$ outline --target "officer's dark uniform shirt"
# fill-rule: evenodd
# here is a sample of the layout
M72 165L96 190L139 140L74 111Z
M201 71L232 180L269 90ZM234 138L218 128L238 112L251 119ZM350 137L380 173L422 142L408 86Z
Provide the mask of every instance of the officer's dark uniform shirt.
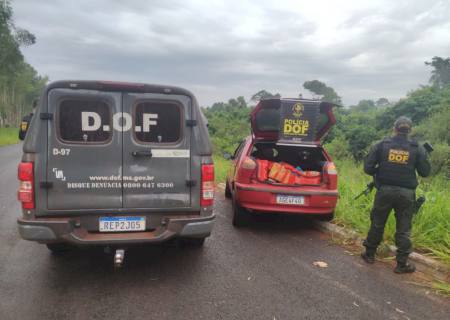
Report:
M431 167L427 158L427 154L423 146L418 145L416 141L408 139L406 135L396 135L396 136L384 139L373 146L365 160L364 167L364 172L370 175L375 175L375 181L378 188L381 185L391 185L411 189L415 189L418 184L416 174L416 169L420 176L425 177L430 174Z

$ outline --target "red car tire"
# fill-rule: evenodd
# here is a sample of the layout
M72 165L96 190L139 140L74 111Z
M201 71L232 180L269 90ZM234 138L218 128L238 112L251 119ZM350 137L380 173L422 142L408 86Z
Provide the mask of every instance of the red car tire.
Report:
M226 181L225 186L225 197L229 199L233 198L232 197L232 194L230 189L229 187L229 183L230 182Z
M249 213L245 208L241 207L234 197L233 198L233 218L232 223L234 227L243 227L248 225L250 217Z

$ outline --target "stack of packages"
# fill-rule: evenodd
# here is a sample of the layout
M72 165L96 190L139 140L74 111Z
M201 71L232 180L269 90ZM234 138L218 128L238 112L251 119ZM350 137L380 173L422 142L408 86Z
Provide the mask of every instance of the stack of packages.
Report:
M291 165L287 163L281 162L273 162L266 160L261 160L257 159L257 177L259 181L264 182L274 182L289 185L319 185L321 181L321 176L320 172L314 171L303 171L299 168L295 168Z

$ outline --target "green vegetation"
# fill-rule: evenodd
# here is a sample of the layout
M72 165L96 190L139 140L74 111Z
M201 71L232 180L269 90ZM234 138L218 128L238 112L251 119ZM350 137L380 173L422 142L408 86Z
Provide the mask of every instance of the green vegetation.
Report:
M41 90L45 85L48 79L44 77L39 76L34 68L25 61L20 49L21 46L28 46L34 44L36 40L35 36L29 32L16 26L13 21L13 12L8 0L0 2L0 101L0 128L7 127L17 127L23 115L31 111L33 100L37 98Z
M437 281L432 284L432 288L436 290L436 292L440 294L445 296L450 297L450 284L446 282L441 281Z
M0 146L18 143L19 142L18 135L18 131L20 131L16 128L0 128Z
M351 227L365 237L369 227L369 215L375 191L368 197L362 197L355 201L354 197L365 188L371 178L363 173L362 161L371 145L376 141L391 134L393 124L396 118L402 115L410 117L415 125L411 135L420 142L429 141L435 150L430 157L432 164L432 176L420 180L420 184L417 190L417 195L425 195L427 200L414 220L412 239L417 250L432 255L450 266L450 212L448 205L450 197L450 59L435 57L425 64L433 68L429 86L424 86L407 94L406 97L394 103L385 98L361 100L357 105L338 108L334 111L337 119L337 123L323 142L336 163L339 174L339 189L341 197L336 212L335 223ZM242 97L223 103L216 103L210 108L205 108L204 112L209 121L209 127L215 151L216 181L223 182L230 163L221 157L224 152L233 153L238 144L250 131L248 116L252 109ZM311 90L318 99L337 101L341 99L334 90L319 81L306 81L303 88ZM385 239L387 243L394 244L395 222L393 213L386 227ZM261 90L252 97L252 101L280 95Z
M228 103L216 103L209 107L202 110L208 120L208 126L214 149L214 153L217 155L223 155L224 151L232 154L235 148L242 140L246 136L250 134L249 115L251 108L247 106L246 100L242 97L237 97L239 98L229 100Z
M229 169L231 162L227 160L226 161L223 157L216 155L213 158L215 166L215 180L217 183L221 182L225 182L228 169Z

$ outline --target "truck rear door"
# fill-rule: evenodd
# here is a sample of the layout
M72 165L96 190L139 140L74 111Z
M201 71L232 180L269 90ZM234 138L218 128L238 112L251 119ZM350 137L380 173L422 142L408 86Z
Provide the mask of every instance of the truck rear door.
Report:
M122 119L129 122L131 128L123 131L123 208L157 209L168 210L175 208L187 208L191 206L191 155L190 151L191 141L191 127L186 125L186 120L191 119L191 102L189 97L178 95L170 95L147 93L123 93L123 113L131 115L129 119Z
M47 209L57 211L68 210L122 208L122 189L121 185L122 165L122 158L120 154L122 149L122 133L113 129L113 115L121 113L121 100L122 94L118 92L105 92L94 90L76 90L59 88L51 90L48 95L48 111L53 117L48 123L48 140L46 184L48 189L47 194Z

